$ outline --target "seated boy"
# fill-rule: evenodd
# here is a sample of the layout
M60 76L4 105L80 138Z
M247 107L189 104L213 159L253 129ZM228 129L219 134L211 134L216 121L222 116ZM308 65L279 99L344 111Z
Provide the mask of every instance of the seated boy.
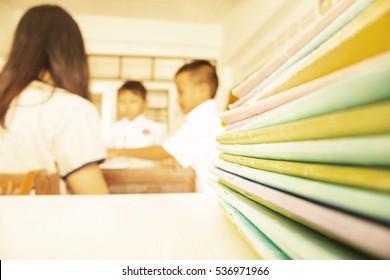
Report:
M162 143L166 135L166 130L164 125L146 118L145 118L143 114L147 106L146 95L147 97L147 92L144 86L139 81L127 81L118 89L117 105L118 113L121 120L115 123L109 135L106 145L110 148L135 148L153 145L158 145Z
M164 141L162 145L156 145L148 147L135 149L112 149L108 151L108 156L113 156L124 155L146 159L173 159L184 168L191 167L195 170L197 177L197 191L208 191L207 181L208 169L211 159L216 156L217 152L215 139L217 135L222 134L223 130L213 99L216 93L218 86L218 78L216 72L215 67L207 61L199 60L182 66L177 72L175 76L175 81L178 92L178 99L181 109L186 116L184 122L177 132Z

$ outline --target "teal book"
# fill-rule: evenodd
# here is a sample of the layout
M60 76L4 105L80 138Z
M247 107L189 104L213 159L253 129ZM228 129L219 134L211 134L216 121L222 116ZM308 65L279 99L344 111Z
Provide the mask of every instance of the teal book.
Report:
M367 259L367 256L345 246L331 239L296 222L281 215L276 212L253 201L231 190L216 182L208 182L212 184L220 197L235 208L269 238L292 259L307 259L311 260L336 259Z
M224 161L220 159L216 159L213 163L217 167L226 171L254 181L291 194L342 210L371 219L390 224L390 194L385 192L374 191L335 184L327 183L266 171L256 169Z
M210 167L210 173L218 177L219 183L224 185L258 203L280 214L334 239L376 258L386 259L390 259L390 227L370 220L366 219L329 207L269 187L265 185L243 178L239 176L214 167Z
M256 252L262 259L271 260L284 260L291 259L282 251L265 235L252 223L236 209L224 200L220 200L220 203L230 219L237 229L243 236Z
M218 149L222 152L230 154L257 158L292 161L335 164L346 165L367 166L390 167L390 134L384 134L382 135L364 136L340 138L315 140L274 143L241 145L237 144L223 145L217 145Z

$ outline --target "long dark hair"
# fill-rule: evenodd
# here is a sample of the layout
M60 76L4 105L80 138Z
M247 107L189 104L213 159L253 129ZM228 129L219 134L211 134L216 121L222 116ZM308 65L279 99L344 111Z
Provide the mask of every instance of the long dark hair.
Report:
M8 60L0 74L0 126L5 126L5 117L11 102L30 82L37 79L42 70L49 72L56 86L83 97L89 100L88 82L89 84L89 73L86 53L81 33L77 24L74 20L65 10L58 6L54 5L41 5L30 8L24 15L20 21L15 32L11 51Z

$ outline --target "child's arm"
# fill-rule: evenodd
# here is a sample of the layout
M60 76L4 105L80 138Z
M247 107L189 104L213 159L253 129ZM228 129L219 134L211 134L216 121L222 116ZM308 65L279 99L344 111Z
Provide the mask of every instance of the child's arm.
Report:
M97 164L90 164L73 173L66 178L67 183L70 188L74 194L109 194L109 191L103 176Z

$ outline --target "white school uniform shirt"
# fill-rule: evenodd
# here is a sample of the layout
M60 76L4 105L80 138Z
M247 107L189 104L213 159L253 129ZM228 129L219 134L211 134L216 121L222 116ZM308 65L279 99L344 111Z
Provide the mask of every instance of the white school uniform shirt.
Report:
M107 146L111 148L136 148L154 145L161 145L166 136L166 129L164 125L146 118L142 114L132 121L125 118L120 121L115 123L108 137Z
M12 102L6 116L6 129L0 126L0 173L23 173L32 170L44 169L50 172L58 172L63 179L74 172L91 163L100 163L105 159L106 153L103 140L100 133L100 120L97 112L91 102L79 96L66 91L38 81L32 81ZM67 192L63 188L62 193Z
M207 180L209 176L208 168L211 164L211 160L216 157L218 153L217 148L216 136L220 135L223 131L218 112L216 109L214 100L208 100L198 106L186 115L184 122L177 132L176 132L163 143L163 148L179 162L183 168L192 167L196 173L196 179L197 191L202 192L209 192L211 188L207 184Z

